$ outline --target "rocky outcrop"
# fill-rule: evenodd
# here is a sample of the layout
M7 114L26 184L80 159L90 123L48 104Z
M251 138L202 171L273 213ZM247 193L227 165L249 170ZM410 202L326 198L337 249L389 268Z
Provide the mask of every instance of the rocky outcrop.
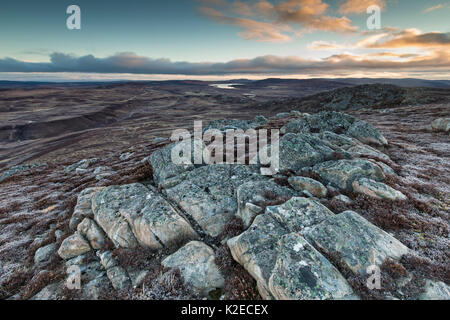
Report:
M195 292L207 297L209 292L225 286L225 281L214 261L215 257L214 250L202 242L196 241L191 241L176 252L166 258L162 261L162 265L166 267L175 268L179 269L184 280Z
M354 212L346 212L335 215L319 203L307 198L293 198L281 206L268 207L265 213L256 217L249 229L242 234L227 241L233 256L256 280L261 296L266 299L354 299L356 296L344 278L330 261L343 263L356 274L365 274L367 267L374 264L379 266L387 257L397 261L403 254L409 253L409 249L387 233L376 227Z
M202 131L206 131L212 129L216 129L222 131L230 130L235 130L240 129L245 131L249 129L252 129L264 124L268 121L264 116L256 116L252 121L242 120L234 120L236 119L228 120L215 120L210 122Z
M397 261L410 250L392 236L373 225L357 213L348 211L336 215L319 201L326 202L326 197L343 191L359 193L386 200L403 200L404 195L383 183L387 175L395 175L394 171L382 161L390 161L389 157L371 145L383 146L387 143L383 136L370 125L353 117L335 112L324 112L313 115L290 112L285 117L299 117L285 124L280 142L280 172L272 177L261 175L261 165L213 164L197 163L193 153L184 155L185 162L174 163L171 156L188 143L192 150L205 147L203 141L197 140L173 143L157 150L143 160L152 166L154 181L87 189L80 193L69 227L76 232L62 243L57 253L70 264L78 263L85 253L94 250L98 259L92 266L94 270L86 280L91 296L98 296L95 286L106 282L118 290L139 286L149 271L144 269L122 266L105 247L109 238L117 248L133 250L143 247L160 257L162 266L179 270L184 282L197 294L208 297L210 292L225 287L225 279L215 262L217 244L221 242L229 247L233 259L245 268L256 281L259 293L265 299L358 299L341 271L342 266L356 274L363 274L369 265L380 264L387 258ZM265 119L259 118L252 121L233 120L212 122L206 129L248 129L266 123ZM223 233L236 218L242 219L244 231L236 236ZM353 202L348 196L336 195L332 201ZM36 256L44 256L45 246Z
M304 134L313 132L318 133L326 132L343 133L358 140L363 143L381 146L387 145L387 141L376 129L366 122L345 114L336 112L325 111L312 115L303 117L299 119L292 120L281 129L281 133L285 134L288 133L302 133Z
M98 162L98 159L96 158L92 158L90 159L84 159L71 165L67 167L66 167L65 171L66 173L70 172L75 171L78 169L82 169L80 170L86 169L92 165Z
M266 299L346 299L354 297L351 289L340 273L315 249L301 236L302 232L323 221L333 216L332 212L316 201L305 198L293 198L281 206L268 207L265 213L256 217L249 229L237 237L230 239L227 243L232 253L234 259L242 265L256 279L259 291L262 297Z
M235 194L237 187L247 181L258 180L263 179L256 171L247 166L241 165L234 165L220 164L198 167L187 173L183 180L178 184L164 190L168 197L173 201L195 220L209 235L216 236L222 232L225 225L234 217L238 207Z
M5 179L10 177L18 173L24 172L30 170L34 168L40 167L45 165L45 163L36 163L32 164L20 165L11 167L3 172L0 176L0 183L4 181Z
M298 133L300 134L287 133L280 139L279 148L279 154L280 170L285 171L290 170L294 172L313 165L319 163L329 160L338 159L339 155L345 156L345 152L338 147L332 145L311 134Z

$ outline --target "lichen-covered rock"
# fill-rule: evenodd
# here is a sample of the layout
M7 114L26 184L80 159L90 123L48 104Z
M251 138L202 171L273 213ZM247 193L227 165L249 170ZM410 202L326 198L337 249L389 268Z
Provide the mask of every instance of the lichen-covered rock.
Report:
M90 165L94 164L99 161L98 160L97 158L93 158L89 159L84 159L69 166L64 169L66 170L64 170L66 173L74 171L77 169L87 169Z
M173 143L152 153L146 160L150 163L153 169L153 175L155 183L159 186L164 187L168 187L178 183L183 179L185 174L195 168L194 154L195 150L199 150L203 153L205 146L204 141L197 139L193 139L174 143ZM172 152L179 151L185 148L190 148L191 153L189 157L189 154L183 155L187 158L185 162L178 164L173 161L172 156Z
M257 216L250 227L242 234L226 241L231 251L233 258L247 270L257 282L259 292L263 298L270 299L273 297L269 288L269 281L280 251L278 247L278 240L284 235L293 232L299 232L321 222L334 214L319 203L311 199L294 197L282 205L269 207L267 208L265 213Z
M22 172L24 172L37 167L43 166L46 164L44 163L36 163L32 164L29 164L14 166L10 168L3 172L0 176L0 183L11 176L12 176L17 173Z
M288 170L297 171L303 168L312 166L319 163L329 160L338 159L338 154L345 157L349 156L346 152L338 147L332 145L311 134L294 134L290 133L285 135L280 139L279 146L279 155L280 169L281 171Z
M51 243L36 250L34 257L34 262L37 264L43 261L47 261L50 257L52 253L56 250L57 246L56 243Z
M265 117L260 115L255 117L252 121L242 120L231 119L231 120L226 119L216 120L211 121L208 125L204 127L203 132L212 129L216 129L221 131L225 131L230 129L232 130L236 130L240 129L245 131L249 129L256 128L256 127L264 124L268 121Z
M377 165L367 160L359 159L355 159L351 160L347 160L329 161L315 165L312 170L319 175L321 179L342 190L346 190L353 191L352 182L361 178L369 178L376 181L384 180L385 176L381 168Z
M74 235L70 236L63 241L58 251L59 256L65 260L73 258L83 254L91 250L89 243L79 234L75 233Z
M38 300L42 301L51 300L57 300L59 296L62 292L62 286L61 282L55 282L48 285L41 290L29 299L32 300Z
M129 248L135 247L138 243L153 249L157 249L163 246L169 246L174 243L189 239L196 239L196 234L188 222L179 215L176 212L164 198L154 190L143 185L135 183L128 185L107 187L100 192L95 194L92 200L92 204L95 220L103 229L111 239L115 243L122 247Z
M314 196L321 198L326 197L327 194L327 190L325 186L321 183L313 179L305 177L295 176L293 176L288 179L288 182L295 190L300 191L306 190Z
M342 133L355 138L364 143L374 144L382 146L387 145L387 142L383 135L372 126L366 122L342 113L330 111L325 111L304 118L292 120L281 129L281 133L305 133L314 132L321 133L326 131L336 133Z
M328 219L304 232L305 238L317 248L328 256L338 259L351 270L357 274L366 274L366 268L371 265L376 265L380 266L386 258L390 258L395 261L399 260L401 256L408 253L409 249L399 241L384 231L375 226L356 213L351 211L346 211Z
M237 211L237 203L235 193L237 187L247 181L263 179L260 175L247 166L239 165L233 165L220 164L199 167L189 172L181 183L165 190L168 197L175 202L185 211L192 216L199 225L210 235L216 236L222 232L223 228L234 216Z
M404 194L399 191L394 189L387 185L383 183L375 181L371 179L363 178L356 180L352 183L353 191L359 193L364 194L370 197L378 199L399 200L404 201L408 199Z
M380 167L385 175L386 176L396 176L396 174L394 170L388 165L383 162L374 160L373 159L369 159L367 160L375 164Z
M88 218L86 218L78 225L77 230L79 234L80 234L88 240L90 244L93 249L100 249L104 244L106 239L103 230L92 220Z
M171 255L165 258L162 262L163 267L178 268L185 282L191 286L194 291L207 297L209 292L218 288L224 288L225 284L225 281L214 261L215 259L215 255L213 249L202 242L196 241L192 241L187 244Z
M431 124L431 126L432 130L437 131L449 132L450 130L450 118L437 118L439 119L435 119Z
M315 200L302 197L294 197L280 205L267 207L265 214L271 216L287 230L290 232L299 232L306 228L311 227L335 215L334 213L317 201Z
M120 266L117 266L107 269L106 273L108 278L110 281L112 286L117 290L121 290L123 289L131 286L131 281L125 270L125 269Z
M306 241L303 237L296 233L292 233L282 236L277 245L279 253L271 276L269 280L269 290L273 297L278 300L316 300L339 299L350 299L355 298L353 291L345 279L334 266Z
M86 217L93 218L94 216L92 209L92 196L103 189L103 187L94 187L88 188L83 190L78 196L77 203L75 207L71 218L69 222L69 226L71 230L75 230L80 222Z
M346 151L354 158L368 158L375 157L380 158L385 160L389 160L389 156L379 150L365 144L355 138L353 138L344 134L338 134L329 131L325 131L318 135L321 139L339 147Z
M334 196L332 200L338 201L342 202L346 204L351 204L353 201L348 197L344 195L338 195Z
M281 225L270 215L263 214L257 216L248 230L238 236L228 240L227 244L230 249L233 259L243 266L256 281L260 295L265 299L271 299L270 291L268 287L268 283L278 255L276 244L280 237L287 233L287 230Z
M281 186L270 180L263 180L249 181L239 186L236 193L237 194L238 210L237 214L242 220L245 227L248 227L252 222L255 216L260 213L267 204L276 201L286 201L296 194L289 188Z
M355 138L364 143L368 144L372 144L380 146L384 146L388 145L386 138L378 131L372 126L366 122L361 120L357 120L348 128L347 134Z
M439 281L439 282L428 280L426 280L425 285L425 292L424 292L417 297L418 300L450 300L450 287L444 283Z

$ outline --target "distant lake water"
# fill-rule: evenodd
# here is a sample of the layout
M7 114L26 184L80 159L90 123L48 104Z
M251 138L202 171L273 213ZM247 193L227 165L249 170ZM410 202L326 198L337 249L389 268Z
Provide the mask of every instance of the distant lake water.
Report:
M241 85L243 84L235 83L230 83L228 84L210 84L210 86L222 89L237 89L232 86L236 86Z

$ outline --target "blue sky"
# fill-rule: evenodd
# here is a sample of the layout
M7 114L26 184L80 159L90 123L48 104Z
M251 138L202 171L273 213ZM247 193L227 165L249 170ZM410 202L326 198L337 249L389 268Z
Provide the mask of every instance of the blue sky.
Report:
M188 76L233 76L242 74L263 77L274 75L296 77L344 75L345 68L349 69L348 76L394 74L398 66L398 75L448 78L449 29L450 1L392 0L302 0L252 1L200 0L160 1L116 0L34 1L16 0L0 4L0 79L10 77L11 72L18 73L23 77L65 72L79 75L85 73L112 74L140 74L135 78L142 78L144 74L169 74L167 78L175 78L177 70ZM377 4L383 9L381 16L381 30L367 30L365 8L371 4ZM66 25L66 9L71 3L81 7L82 30L67 30ZM56 53L71 57L70 66L55 66L51 56ZM362 41L378 34L384 35L376 44L362 45ZM88 63L97 65L89 69L84 62L76 59L85 56L94 56ZM415 64L420 59L419 68L405 68L405 63ZM193 64L180 66L172 64L180 61ZM155 64L166 66L168 71L163 68L155 68ZM120 61L119 67L114 69L116 61ZM247 64L236 64L243 59ZM124 65L137 67L123 69ZM391 42L392 47L382 45ZM259 10L264 3L265 11ZM42 63L37 66L29 63Z

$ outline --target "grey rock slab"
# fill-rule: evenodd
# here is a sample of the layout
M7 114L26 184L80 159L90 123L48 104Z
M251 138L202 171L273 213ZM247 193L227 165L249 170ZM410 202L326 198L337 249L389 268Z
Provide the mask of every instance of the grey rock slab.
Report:
M294 197L281 205L267 207L265 214L272 216L277 221L287 230L290 232L299 232L306 228L308 228L318 224L327 219L334 216L334 213L319 202L315 200L302 197Z
M202 242L196 241L192 241L187 244L171 255L167 257L162 261L162 265L166 267L175 268L179 269L184 280L188 284L198 293L207 296L209 292L218 288L224 288L225 284L225 281L217 266L214 261L215 259L215 255L213 249Z
M101 226L112 240L119 245L126 248L130 248L135 247L138 243L149 248L156 249L186 240L195 239L197 235L188 222L177 213L174 209L157 191L150 187L148 188L141 184L135 184L108 187L93 196L93 209L96 222Z
M402 193L381 182L373 181L375 180L364 178L360 179L356 180L352 183L353 191L362 194L366 195L373 198L380 199L385 199L394 201L397 200L404 201L408 198Z
M312 170L321 177L320 178L333 186L343 190L353 191L352 182L361 178L369 178L378 181L385 179L385 175L382 169L377 165L367 160L359 159L353 159L351 160L345 160L329 161L315 165Z
M153 175L155 183L160 186L165 186L171 180L175 180L175 183L181 181L176 179L176 177L194 169L195 167L195 160L194 156L195 150L199 150L203 151L205 145L203 141L198 139L194 139L173 143L155 151L147 158L153 169ZM185 161L178 163L173 159L172 152L176 155L176 154L185 156ZM191 154L183 154L182 149L189 149ZM203 160L202 162L197 165L203 165Z
M57 249L57 247L56 243L51 243L36 250L34 257L34 262L37 264L41 262L46 261L50 258L51 254Z
M286 170L297 171L306 167L310 167L318 163L330 160L337 159L337 154L350 157L346 152L338 147L332 145L311 134L294 134L290 133L285 135L280 139L279 146L279 156L280 170L282 171Z
M204 231L213 236L217 236L222 231L224 226L234 217L237 211L236 188L247 181L262 179L262 177L250 168L242 165L232 165L218 164L214 165L203 166L190 171L182 182L172 187L165 190L167 197L171 199L197 222Z
M313 247L301 236L295 232L282 236L278 243L278 250L279 252L276 263L269 281L269 289L273 297L278 300L307 300L350 299L355 297L353 291L345 279L334 266Z
M252 222L255 216L261 212L263 207L264 207L269 203L275 200L280 201L286 201L296 194L293 190L283 186L281 186L270 180L263 180L249 181L239 186L236 193L237 196L238 208L237 216L241 218L245 227L248 227Z
M346 211L328 219L304 232L305 238L327 256L336 257L356 274L366 274L366 268L372 264L380 266L387 257L397 261L405 254L410 251L406 246L386 232L372 224L358 214L352 211Z
M321 183L313 179L306 177L297 176L293 176L288 179L288 182L295 190L300 191L306 190L307 191L314 196L321 198L326 197L327 193L327 190L325 186Z

